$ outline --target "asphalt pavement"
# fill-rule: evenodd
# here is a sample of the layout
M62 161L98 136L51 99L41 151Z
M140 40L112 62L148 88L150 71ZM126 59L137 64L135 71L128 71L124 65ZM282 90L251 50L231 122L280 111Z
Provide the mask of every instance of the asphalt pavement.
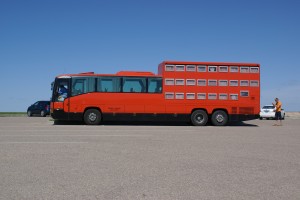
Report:
M184 124L137 124L115 123L96 126L88 126L74 123L55 125L49 117L0 117L0 199L6 200L13 199L59 199L82 200L86 199L123 200L147 199L156 200L184 200L213 199L232 200L251 199L255 200L264 199L291 199L300 200L300 119L287 119L283 121L283 126L272 126L274 120L255 120L223 127L208 126L202 127L196 127Z

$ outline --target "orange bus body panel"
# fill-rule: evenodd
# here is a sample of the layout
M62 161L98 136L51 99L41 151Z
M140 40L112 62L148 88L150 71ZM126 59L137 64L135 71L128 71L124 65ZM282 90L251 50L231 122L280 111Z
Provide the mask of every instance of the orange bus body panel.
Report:
M181 115L185 115L189 118L193 111L198 109L205 110L209 116L216 110L223 110L230 116L240 115L247 116L258 116L260 109L260 65L256 63L213 62L166 61L159 64L157 76L151 72L142 72L122 71L115 74L96 74L91 72L76 74L67 74L56 77L58 79L80 77L121 77L119 78L129 77L162 78L162 89L159 93L135 92L91 92L69 97L62 102L55 102L53 98L51 105L51 111L56 119L61 118L53 112L59 111L64 113L64 118L72 119L71 114L77 115L82 119L83 115L87 109L92 108L98 109L103 115L108 114L112 115L125 114L131 115L146 114L153 116L166 114L174 116Z

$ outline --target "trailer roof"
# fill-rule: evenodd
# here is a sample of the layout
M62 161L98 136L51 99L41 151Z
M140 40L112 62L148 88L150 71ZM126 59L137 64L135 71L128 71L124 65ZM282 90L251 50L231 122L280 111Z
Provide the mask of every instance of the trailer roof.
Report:
M260 66L260 64L256 63L237 62L206 62L204 61L200 62L184 61L164 61L160 64L166 64L183 65L209 65L226 66Z

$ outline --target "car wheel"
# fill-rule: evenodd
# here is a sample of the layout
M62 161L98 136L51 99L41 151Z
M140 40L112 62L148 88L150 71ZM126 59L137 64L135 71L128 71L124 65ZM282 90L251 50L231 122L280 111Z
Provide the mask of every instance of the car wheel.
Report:
M27 116L30 117L32 116L32 112L31 111L27 111Z
M42 117L45 117L46 115L46 113L43 109L40 113L41 118Z
M194 126L205 126L208 120L208 116L206 112L203 110L195 110L191 115L191 121Z
M218 126L223 126L227 124L228 120L228 116L226 112L222 110L218 110L214 112L211 119L213 125Z
M95 109L91 109L87 110L84 114L84 122L88 125L98 125L101 121L101 112L99 110Z

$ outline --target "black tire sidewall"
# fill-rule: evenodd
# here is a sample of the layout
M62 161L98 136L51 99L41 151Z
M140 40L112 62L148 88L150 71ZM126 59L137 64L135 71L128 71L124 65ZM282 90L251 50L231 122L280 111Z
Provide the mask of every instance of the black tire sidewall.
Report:
M226 112L221 110L217 110L219 111L216 111L212 114L211 121L213 125L218 126L223 126L227 124L228 122L228 116ZM224 118L223 122L218 122L216 118L217 116L218 115L222 115Z
M95 109L91 109L87 110L84 114L84 120L85 124L90 125L96 125L100 124L101 120L101 112L99 110ZM92 115L90 114L94 114L96 115L96 119L93 121L90 120L89 115Z
M197 110L193 112L191 116L191 123L195 126L205 126L207 124L208 120L208 116L206 112L202 110ZM197 115L202 115L204 119L202 123L199 123L196 118Z

